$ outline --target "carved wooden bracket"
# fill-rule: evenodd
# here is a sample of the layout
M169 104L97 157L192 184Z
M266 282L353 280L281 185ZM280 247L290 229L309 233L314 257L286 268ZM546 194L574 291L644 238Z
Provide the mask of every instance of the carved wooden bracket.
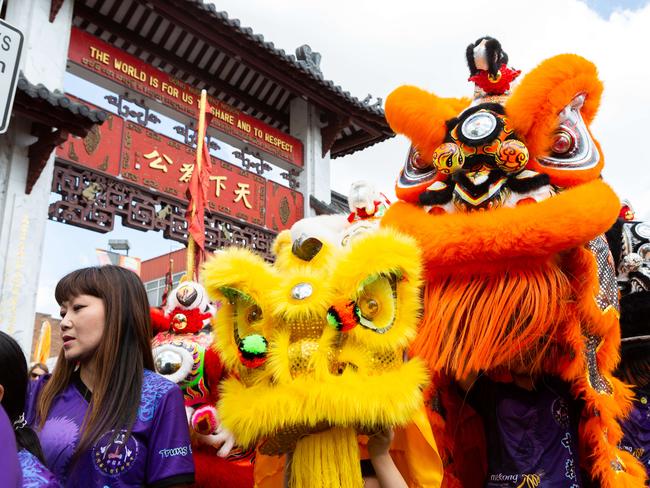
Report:
M50 10L49 21L51 23L53 23L59 11L65 0L51 0Z
M49 205L49 219L103 233L113 230L114 221L119 217L123 226L143 231L162 231L164 237L182 243L187 243L188 225L185 215L187 203L148 190L116 177L57 160L55 165L51 191L59 194L61 199ZM269 261L273 260L272 245L276 233L228 217L205 209L205 248L211 251L230 246L246 247L260 254Z
M327 125L321 129L322 153L322 158L331 150L338 135L343 129L350 124L350 119L351 118L339 115L331 114L326 117Z
M68 131L60 129L52 129L51 127L37 123L33 123L32 128L32 134L38 138L37 141L30 145L28 151L28 158L29 164L25 190L26 194L30 194L41 173L54 149L59 145L66 141L69 135Z

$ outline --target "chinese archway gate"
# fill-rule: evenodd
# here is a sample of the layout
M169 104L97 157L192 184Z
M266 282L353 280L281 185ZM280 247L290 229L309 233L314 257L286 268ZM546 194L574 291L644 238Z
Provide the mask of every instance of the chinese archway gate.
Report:
M179 119L191 120L197 111L198 90L81 30L74 28L70 40L69 64L79 76L91 78L98 75L125 88L127 96L105 95L107 101L118 108L102 126L95 126L84 139L72 137L57 149L52 190L62 198L49 206L50 219L101 232L111 231L116 217L121 217L123 225L140 230L162 231L165 238L186 243L187 232L185 192L194 168L195 142L194 132L190 125L173 127L185 140L173 139L147 126L161 119L146 105L161 106L180 115ZM304 198L302 193L261 176L262 171L249 171L216 157L210 157L210 197L206 211L206 249L211 250L234 244L252 248L269 258L271 241L278 231L289 226L304 215ZM214 113L211 126L218 139L235 140L276 157L299 171L303 165L302 142L213 98ZM129 96L136 94L149 98L151 102L128 103ZM212 149L219 148L219 143L211 139ZM268 164L261 158L257 165ZM146 110L138 112L137 108L144 106ZM97 108L92 104L84 102L90 108Z

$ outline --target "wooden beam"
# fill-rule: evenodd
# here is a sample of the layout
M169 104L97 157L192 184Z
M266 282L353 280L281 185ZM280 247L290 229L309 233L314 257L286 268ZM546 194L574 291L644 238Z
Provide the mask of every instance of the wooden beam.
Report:
M338 116L334 114L327 117L328 124L321 129L322 153L323 158L332 148L337 137L344 127L350 124L350 118Z
M35 100L28 96L18 93L17 94L14 105L13 111L34 122L51 127L56 127L61 128L79 137L85 137L94 124L90 119L86 119L79 115L75 115L63 108L55 109L46 101Z
M344 138L337 140L333 145L331 149L332 157L342 156L354 151L355 147L372 141L377 139L362 131L357 132ZM377 143L394 136L391 134L390 136L386 136L376 141Z
M256 110L267 114L285 125L289 125L289 115L280 112L271 107L262 105L259 100L231 85L220 81L217 76L212 75L207 71L202 70L171 52L164 49L160 46L132 31L120 24L103 16L96 10L79 3L75 7L75 14L80 16L104 30L114 34L164 60L183 71L186 75L190 75L206 84L226 93Z

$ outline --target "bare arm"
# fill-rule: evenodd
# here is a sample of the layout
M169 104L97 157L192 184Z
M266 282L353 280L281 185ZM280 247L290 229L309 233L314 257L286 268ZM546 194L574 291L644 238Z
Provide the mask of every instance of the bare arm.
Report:
M407 484L391 458L389 450L394 434L392 429L387 429L379 432L369 437L368 446L368 451L370 455L371 461L381 488L408 488Z

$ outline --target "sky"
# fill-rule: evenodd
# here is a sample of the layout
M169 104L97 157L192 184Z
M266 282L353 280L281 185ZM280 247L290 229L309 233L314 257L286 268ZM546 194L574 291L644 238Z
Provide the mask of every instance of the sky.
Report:
M368 94L385 99L392 90L403 84L413 84L442 96L470 96L472 88L467 81L468 73L464 58L465 47L479 37L489 35L498 39L509 56L511 66L526 73L543 60L557 54L570 52L582 55L596 64L605 87L600 110L591 130L602 145L606 160L604 176L622 198L630 199L638 218L650 220L650 157L642 144L650 128L650 65L647 61L650 5L647 0L544 0L456 0L450 1L388 0L273 0L221 0L212 3L289 53L304 43L322 55L321 68L324 76L362 100ZM132 255L145 259L183 247L179 243L163 240L161 233L143 233L116 225L115 230L107 234L98 234L48 220L36 310L52 313L58 309L53 299L53 290L58 279L71 270L96 263L94 248L106 248L108 239L130 239ZM400 136L359 153L332 161L332 188L346 195L352 182L362 179L369 181L386 194L393 195L393 184L408 150L408 141Z

